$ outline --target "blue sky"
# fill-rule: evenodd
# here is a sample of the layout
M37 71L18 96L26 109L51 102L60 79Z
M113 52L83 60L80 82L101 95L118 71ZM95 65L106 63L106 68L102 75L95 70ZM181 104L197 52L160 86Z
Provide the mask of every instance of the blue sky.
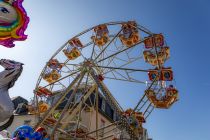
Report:
M150 136L156 140L196 140L201 139L210 140L210 100L210 75L209 73L210 69L209 54L210 50L209 46L210 38L210 12L208 0L158 0L106 0L102 1L96 0L64 0L60 1L50 0L25 0L24 5L31 20L28 28L26 32L29 36L25 42L17 42L16 47L11 49L0 47L0 54L1 58L8 58L23 62L25 64L23 73L19 80L10 92L10 96L15 96L20 95L28 99L33 96L32 93L39 75L45 64L56 50L71 37L84 30L92 26L102 23L112 21L120 21L135 20L140 24L148 28L153 32L159 33L160 32L164 33L168 44L171 48L171 57L167 65L172 67L175 75L176 85L180 93L180 99L170 110L155 110L147 121L145 126L148 130ZM134 102L124 101L120 104L128 104L134 106ZM138 95L132 95L135 99Z

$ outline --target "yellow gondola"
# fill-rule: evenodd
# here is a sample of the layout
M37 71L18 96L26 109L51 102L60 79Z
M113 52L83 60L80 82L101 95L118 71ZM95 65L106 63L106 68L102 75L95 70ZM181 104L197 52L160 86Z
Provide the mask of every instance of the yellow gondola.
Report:
M145 62L146 62L154 66L157 66L159 63L159 65L163 65L165 62L165 61L169 59L170 55L170 51L169 47L161 47L159 51L158 51L156 56L156 52L153 52L149 50L145 50L143 53Z
M100 47L104 45L109 41L109 37L108 33L109 33L107 26L104 24L102 25L100 25L94 28L94 31L96 35L91 37L91 38L96 45Z
M62 63L61 65L57 59L51 59L48 63L48 67L52 68L50 69L55 69L59 70L63 67Z
M148 48L152 48L156 46L157 47L163 46L164 44L164 36L161 34L154 34L150 36L145 38L144 40L145 48L150 49Z
M150 89L151 90L146 90L145 93L150 102L155 106L153 107L159 108L168 109L172 104L178 100L178 91L174 88L166 88L166 94L159 99L157 99L157 93L154 92L156 91L154 91Z
M167 68L161 67L163 68L159 71L161 72L157 72L160 70L156 69L153 69L149 70L148 75L150 80L153 81L155 79L155 77L157 81L172 81L173 79L173 72L171 68L172 67ZM156 78L157 77L155 76L159 76L159 77Z
M173 79L173 72L171 68L162 68L161 74L161 78L163 78L160 80L165 81L172 81Z
M38 104L39 110L40 113L44 113L45 112L49 109L49 105L46 103L42 101L41 100Z
M73 46L71 47L76 47L83 48L84 47L80 40L78 38L74 38L69 41L69 45Z
M69 49L64 49L63 51L66 56L69 60L73 60L77 58L81 55L80 51L75 47L69 51L67 50Z
M52 83L58 80L61 76L58 72L57 70L52 70L51 72L47 73L44 74L43 79L47 81L48 83Z
M39 113L36 107L35 109L35 107L31 105L27 105L28 111L29 109L29 114L33 114L42 113L46 112L49 108L49 105L43 101L40 101L38 104L39 109Z
M128 47L131 47L140 41L140 36L137 29L137 25L136 22L130 21L132 22L125 23L127 24L122 24L122 28L123 34L120 34L119 37L121 41L123 44L124 45Z

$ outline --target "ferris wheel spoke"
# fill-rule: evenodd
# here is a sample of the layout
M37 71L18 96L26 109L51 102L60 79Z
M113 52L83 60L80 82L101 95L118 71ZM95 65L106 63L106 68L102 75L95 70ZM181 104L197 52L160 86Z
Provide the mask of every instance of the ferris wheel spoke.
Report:
M107 57L97 61L97 63L98 63L107 59L114 56L119 54L134 47L139 45L140 44L144 42L144 40L143 40L139 41L139 42L135 44L130 47L128 47L122 50L112 54Z
M121 33L122 29L112 38L112 39L104 48L94 59L95 62L98 58L109 46L119 35Z
M84 48L81 48L81 50L95 43L92 41L89 42L82 47Z
M136 83L145 84L145 82L137 80L133 80L125 79L115 78L109 77L105 77L105 78L113 80L117 80L127 82L131 82Z
M102 52L101 55L97 58L101 59L99 58L104 58L105 51L104 53L103 51L102 53L103 48L98 48L100 49L99 53ZM100 65L103 65L104 62L101 62ZM96 58L97 56L99 54L96 54Z
M115 63L114 62L115 59L117 59L115 55L114 57L109 58L107 62L103 61L98 64L98 65L105 66L103 65L110 66L108 65L113 64L117 67ZM104 50L104 55L108 56L107 52L105 51ZM104 69L102 68L103 73L104 73ZM104 58L104 56L101 57Z
M73 66L73 68L71 70L68 66L68 64L64 66L69 70L67 71L60 70L62 71L59 72L63 73L67 74L65 73L70 73L74 72L78 70L78 66Z
M68 64L68 63L64 65L69 66L73 66L78 67L83 65L79 64Z
M149 35L150 35L154 34L148 29L138 24L137 27L138 29Z
M66 86L59 81L57 82L64 88L66 88Z
M77 68L83 66L80 64L67 63L66 62L65 67L69 69L69 72L73 71L77 69L79 69ZM72 68L70 68L67 66L72 66Z
M121 77L116 79L122 79L123 77L123 79L132 81L133 80L137 80L135 79L131 79L131 77L125 73L127 72L125 71L120 71L124 73L120 73L120 72L116 70L112 71L119 76L115 76L115 79L117 77ZM127 75L124 75L125 74Z
M130 49L125 51L126 55L128 59L127 61L131 61L131 59L129 55L129 53L135 48L133 47L131 48ZM120 48L116 46L118 45L114 44L115 46L118 50L119 51L120 51L124 48L122 47ZM121 59L116 56L118 55L116 55L112 58Z
M65 66L65 67L69 69L66 65L69 61L69 59L67 59L63 62L65 63L60 63L60 64Z
M84 61L88 59L81 53L81 55L84 60Z
M97 67L110 69L119 70L132 71L144 72L148 72L148 70L138 69L127 68L119 67L115 67L101 66L97 66Z
M119 67L113 67L101 66L97 66L97 67L105 69L107 69L110 71L106 73L103 73L103 75L108 75L108 73L112 74L114 76L113 80L114 78L119 80L119 79L123 80L121 79L134 82L135 81L139 83L139 82L140 81L136 79L131 75L129 74L136 72L148 72L148 70L129 68ZM121 70L124 74L120 73ZM110 76L105 76L108 77L110 78ZM142 82L142 81L140 82L141 84ZM115 73L117 74L114 74ZM144 83L145 85L145 82Z
M79 49L81 53L81 57L82 56L84 60L86 60L88 59L84 56L82 52L83 50L84 49L92 45L93 43L94 45L96 44L92 41L91 41L86 44L82 46L84 47L80 48Z
M114 64L116 68L117 66L115 63L115 59L119 59L115 56L113 57L112 57L108 59L108 63L104 65L108 66L111 64ZM103 66L105 62L106 61L102 61L100 65L102 64L102 66ZM109 55L105 52L105 53L107 56ZM104 58L104 57L103 56L103 58ZM104 70L103 71L104 73Z
M123 67L128 65L138 60L142 59L142 56L141 56L137 57L137 58L130 61L122 65L118 66L118 68L123 68ZM110 72L114 70L112 69L108 71L103 74L106 74Z
M90 56L91 60L92 60L95 50L96 43L95 45L95 42L92 48L91 57Z

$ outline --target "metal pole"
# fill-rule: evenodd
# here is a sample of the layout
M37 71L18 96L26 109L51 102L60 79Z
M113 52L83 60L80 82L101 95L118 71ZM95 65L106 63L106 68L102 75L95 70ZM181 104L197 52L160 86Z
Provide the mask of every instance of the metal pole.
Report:
M98 85L96 88L96 130L98 130L98 96L99 98L98 93ZM97 140L98 140L98 131L96 131L96 136Z
M51 133L51 136L49 137L53 138L54 136L54 134L60 122L64 116L66 112L67 111L70 104L74 96L75 95L78 88L83 78L85 73L82 72L81 77L78 83L76 88L75 88L73 92L69 98L67 103L64 108L61 114L54 127Z
M63 100L70 91L75 83L77 82L82 75L80 74L78 74L76 78L72 82L66 90L63 96L59 99L55 105L51 106L51 108L45 113L43 117L39 122L39 123L36 124L34 128L35 130L47 119L56 108Z

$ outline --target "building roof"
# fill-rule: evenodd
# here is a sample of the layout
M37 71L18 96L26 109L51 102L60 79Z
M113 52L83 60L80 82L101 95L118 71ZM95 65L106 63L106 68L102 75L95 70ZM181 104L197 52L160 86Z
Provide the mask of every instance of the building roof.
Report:
M12 101L19 100L20 99L28 102L26 99L20 96L16 96L11 98Z

